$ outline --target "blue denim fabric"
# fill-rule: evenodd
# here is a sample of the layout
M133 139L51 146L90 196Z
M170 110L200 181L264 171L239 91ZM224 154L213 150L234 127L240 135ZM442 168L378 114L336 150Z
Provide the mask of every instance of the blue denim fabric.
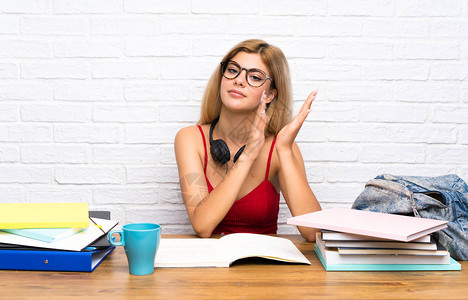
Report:
M448 250L453 258L457 260L468 260L468 186L461 178L453 174L435 177L411 176L397 176L384 174L376 177L368 182L365 188L352 205L353 209L367 210L388 213L420 216L426 218L450 221L447 228L432 234L434 238Z

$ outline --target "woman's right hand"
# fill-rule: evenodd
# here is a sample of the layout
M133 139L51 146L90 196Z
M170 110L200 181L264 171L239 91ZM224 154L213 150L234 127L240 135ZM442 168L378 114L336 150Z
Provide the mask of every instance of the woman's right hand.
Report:
M309 95L296 116L292 120L292 121L281 129L277 135L276 148L281 151L284 149L292 150L292 147L295 139L305 120L310 112L310 108L316 96L318 91L312 91Z

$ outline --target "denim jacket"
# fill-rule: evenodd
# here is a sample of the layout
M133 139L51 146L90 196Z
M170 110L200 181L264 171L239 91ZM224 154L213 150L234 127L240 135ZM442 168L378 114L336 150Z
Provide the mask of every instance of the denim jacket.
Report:
M435 177L411 176L397 176L384 174L376 177L368 182L365 188L352 205L353 209L367 210L380 212L418 216L426 218L450 221L447 228L432 234L434 238L448 250L453 258L457 260L468 260L468 186L461 178L453 174Z

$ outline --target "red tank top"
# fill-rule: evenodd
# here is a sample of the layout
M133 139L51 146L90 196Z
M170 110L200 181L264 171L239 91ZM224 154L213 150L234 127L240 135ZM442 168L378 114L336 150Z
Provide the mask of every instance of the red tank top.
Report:
M242 198L235 201L231 208L223 219L213 232L215 234L246 233L269 234L277 234L277 223L279 208L280 195L276 190L275 186L268 180L269 171L273 148L276 141L276 135L270 149L267 164L265 178L258 186ZM205 153L204 166L204 171L208 189L208 192L212 192L213 188L206 175L208 156L206 141L202 128L198 125L203 141Z

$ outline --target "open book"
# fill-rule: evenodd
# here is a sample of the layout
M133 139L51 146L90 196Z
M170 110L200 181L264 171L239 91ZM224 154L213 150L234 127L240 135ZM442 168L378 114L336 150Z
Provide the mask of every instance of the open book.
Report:
M258 257L285 262L296 263L311 264L308 260L289 239L264 235L244 233L236 233L227 235L219 239L203 239L199 238L189 239L161 239L155 260L154 267L228 267L235 261L243 258Z

